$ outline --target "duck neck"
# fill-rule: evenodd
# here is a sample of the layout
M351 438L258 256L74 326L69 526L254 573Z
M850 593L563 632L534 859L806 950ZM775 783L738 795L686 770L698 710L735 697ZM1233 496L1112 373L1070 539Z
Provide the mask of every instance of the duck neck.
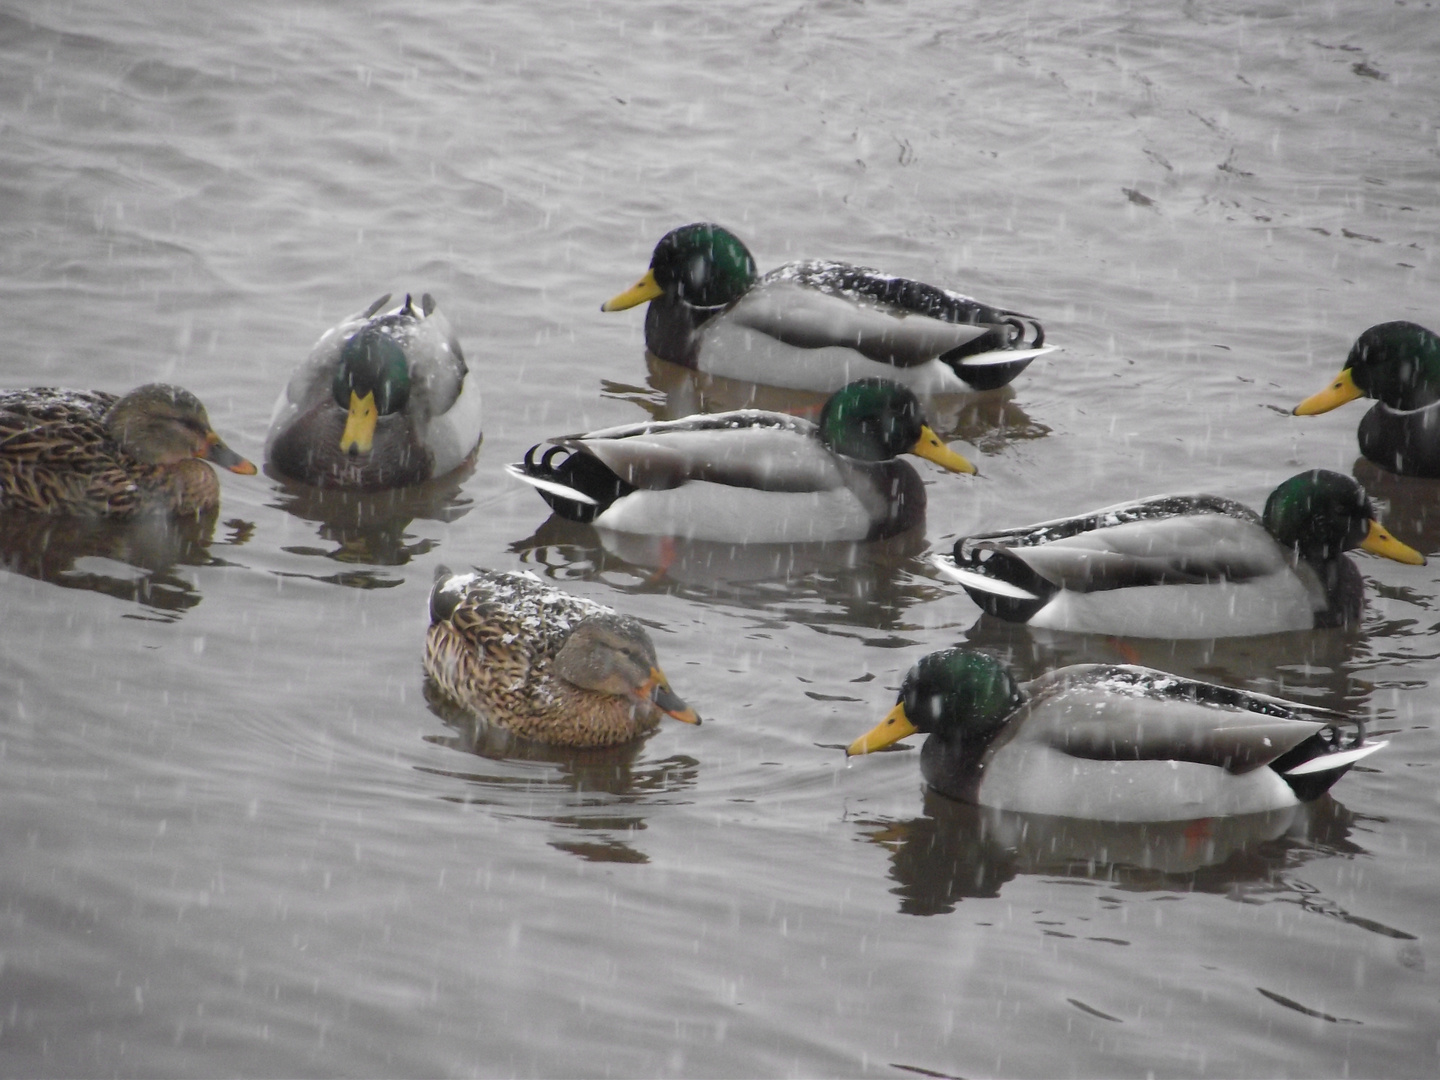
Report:
M693 369L698 368L700 339L699 329L717 314L726 309L722 306L710 307L698 307L667 295L649 302L645 320L645 340L648 351L661 359Z
M1344 555L1338 555L1322 564L1307 564L1316 572L1324 593L1326 605L1323 611L1317 612L1315 625L1320 628L1355 626L1359 623L1363 609L1364 595L1364 581L1360 571L1353 561Z

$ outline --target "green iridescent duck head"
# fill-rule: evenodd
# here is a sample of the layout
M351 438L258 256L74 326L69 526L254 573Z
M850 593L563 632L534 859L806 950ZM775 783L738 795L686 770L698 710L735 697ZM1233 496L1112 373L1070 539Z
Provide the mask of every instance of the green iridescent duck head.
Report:
M1419 325L1404 320L1374 325L1360 336L1350 350L1344 369L1326 388L1301 402L1294 410L1295 415L1312 415L1325 412L1361 397L1374 398L1397 410L1413 410L1440 401L1440 336Z
M915 454L955 472L976 473L975 466L947 446L927 424L919 401L909 389L883 379L869 378L851 382L834 393L825 403L818 421L820 439L832 451L858 460L875 462L889 460L903 453Z
M403 349L385 326L370 325L355 334L342 346L340 359L332 383L334 401L349 414L340 441L340 451L353 454L368 453L373 445L375 430L380 417L399 412L409 401L411 386L409 362Z
M1345 551L1356 547L1403 563L1418 565L1426 563L1423 555L1393 537L1376 519L1373 507L1363 487L1352 478L1329 470L1311 470L1290 478L1277 487L1268 498L1262 516L1265 527L1281 545L1294 551L1302 561L1320 565L1335 559Z
M736 236L721 226L709 223L695 223L672 230L655 247L649 269L636 284L603 304L602 311L620 311L664 296L696 307L720 307L737 301L757 280L756 264L750 252Z
M968 746L981 747L990 741L1025 698L1007 669L987 654L956 648L928 654L907 671L894 706L881 722L849 745L847 755L870 754L914 733L932 733L956 747Z

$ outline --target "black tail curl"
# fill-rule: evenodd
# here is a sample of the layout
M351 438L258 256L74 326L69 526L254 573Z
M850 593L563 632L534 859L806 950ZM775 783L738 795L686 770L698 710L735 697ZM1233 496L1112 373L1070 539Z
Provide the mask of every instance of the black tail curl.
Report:
M539 443L524 454L523 471L528 475L566 486L595 500L594 505L568 499L547 489L536 489L557 515L565 519L588 524L605 511L614 501L638 489L622 479L595 457L580 450L571 451L559 446L550 446L537 460L535 456L540 447ZM554 460L561 454L568 455L557 465Z
M1055 585L1032 570L1024 561L1010 553L1001 545L985 541L975 542L962 537L954 544L953 557L957 566L1007 583L1032 593L1037 599L1027 600L997 595L962 585L975 603L989 614L1011 622L1026 622L1048 603L1058 590Z
M951 366L971 388L980 391L995 389L1008 384L1029 365L1033 356L1013 362L966 366L962 362L968 357L986 353L1036 349L1043 347L1045 338L1043 328L1038 321L1030 317L1006 313L1001 321L992 324L987 331L968 342L944 353L939 359ZM1026 337L1028 330L1034 330L1034 338L1027 342Z
M1347 725L1351 730L1347 733L1338 725L1329 725L1300 743L1270 763L1270 767L1281 775L1302 802L1313 801L1323 795L1352 765L1294 776L1287 775L1287 771L1316 758L1356 748L1365 744L1366 732L1363 721L1353 720Z

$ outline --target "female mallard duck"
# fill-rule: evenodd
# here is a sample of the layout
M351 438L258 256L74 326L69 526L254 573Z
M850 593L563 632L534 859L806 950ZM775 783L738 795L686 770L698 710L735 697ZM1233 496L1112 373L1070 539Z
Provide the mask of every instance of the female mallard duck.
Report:
M1295 415L1312 415L1328 411L1362 396L1378 400L1359 424L1358 439L1363 456L1383 468L1402 475L1440 478L1440 336L1414 323L1399 321L1376 325L1366 330L1352 347L1343 370L1327 388L1302 401L1294 410Z
M229 449L211 427L205 408L194 395L179 387L157 383L142 386L121 397L100 391L36 388L0 393L0 508L45 513L126 518L146 511L200 516L219 506L219 483L207 461L244 475L255 474L255 466Z
M267 460L278 472L314 485L371 490L415 484L452 472L473 454L481 439L481 396L477 379L470 377L458 340L428 293L417 311L409 295L395 307L382 311L390 299L388 294L324 334L278 398L272 415L266 449Z
M1218 638L1355 624L1359 620L1364 594L1364 579L1343 552L1355 547L1405 563L1424 564L1425 557L1389 534L1378 522L1364 489L1349 476L1314 469L1286 480L1268 497L1262 517L1241 504L1212 495L1161 496L1097 510L1089 514L961 540L954 545L954 563L936 562L942 572L958 581L983 610L1006 619L1045 628L1139 637Z
M827 400L817 423L781 413L747 410L611 428L561 439L537 461L533 446L522 463L506 466L511 474L536 487L555 512L565 518L623 532L735 543L874 540L904 532L923 520L926 493L915 470L895 455L912 452L955 472L975 472L974 466L943 444L926 423L917 399L908 389L882 380L864 380L848 385ZM571 453L557 465L552 459L567 449Z
M652 641L638 620L616 614L613 609L551 589L532 574L487 571L453 574L441 567L430 597L431 622L426 639L425 670L444 695L484 720L530 740L575 748L610 746L634 739L656 728L662 714L698 726L700 717L674 694L657 663Z
M1318 798L1356 762L1386 743L1365 743L1362 727L1326 710L1273 697L1181 678L1153 669L1124 665L1085 664L1061 668L1020 686L994 658L966 649L951 649L926 655L906 673L896 704L883 721L848 747L847 755L870 753L917 732L930 733L921 750L922 774L929 785L948 796L987 807L1029 813L1112 821L1186 820L1273 811ZM1352 727L1352 738L1342 738L1340 726Z
M696 223L672 230L656 245L648 272L633 286L602 305L602 311L623 310L649 301L645 327L647 349L659 358L704 372L773 386L827 393L861 377L886 377L926 394L992 389L1009 383L1037 356L1054 349L1044 345L1043 329L1033 317L989 306L957 293L861 267L817 261L793 263L759 277L753 256L736 236L716 224Z

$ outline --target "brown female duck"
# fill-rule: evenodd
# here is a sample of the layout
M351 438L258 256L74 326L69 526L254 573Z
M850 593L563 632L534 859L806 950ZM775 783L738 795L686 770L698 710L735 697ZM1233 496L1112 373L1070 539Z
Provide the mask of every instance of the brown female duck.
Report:
M172 385L155 383L142 386L121 397L100 391L35 388L0 393L0 508L45 513L126 518L146 511L198 516L219 506L219 483L207 461L243 475L255 474L255 466L229 449L211 427L205 408L192 393Z
M658 665L650 637L639 622L598 604L560 592L531 574L478 570L457 575L442 567L430 596L431 622L426 639L425 670L442 695L484 720L532 741L574 748L601 747L627 742L653 731L662 715L699 725L699 716L674 694Z

